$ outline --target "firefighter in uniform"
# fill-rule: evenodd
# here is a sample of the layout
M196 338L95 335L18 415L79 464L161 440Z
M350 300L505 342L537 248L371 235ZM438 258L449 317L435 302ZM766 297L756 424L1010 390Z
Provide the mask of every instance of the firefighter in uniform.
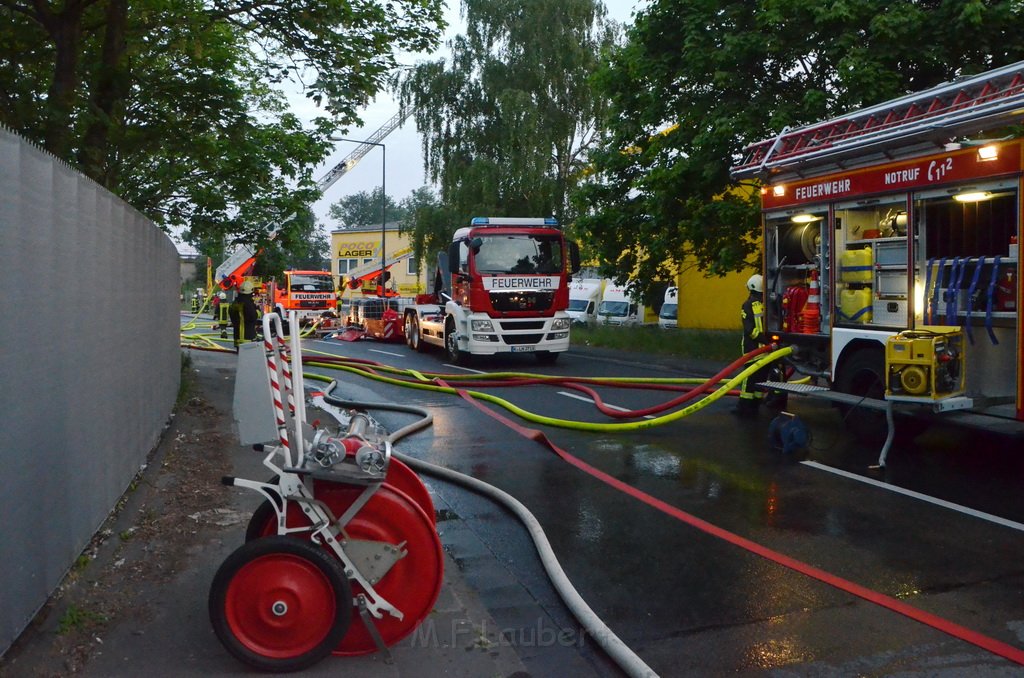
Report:
M254 287L252 281L246 280L242 284L228 310L230 319L233 329L234 344L236 352L241 343L255 340L257 336L258 311L253 298Z
M742 332L742 352L745 354L767 343L763 317L764 307L762 299L763 295L763 277L759 274L753 274L746 283L749 294L741 308ZM766 365L745 379L741 385L741 392L734 412L740 415L756 415L764 394L753 385L767 380L772 366Z

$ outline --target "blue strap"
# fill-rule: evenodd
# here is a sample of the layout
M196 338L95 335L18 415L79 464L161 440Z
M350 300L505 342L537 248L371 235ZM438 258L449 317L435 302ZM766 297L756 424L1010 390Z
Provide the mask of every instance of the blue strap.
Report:
M935 287L933 288L933 292L930 302L929 324L933 324L937 315L937 309L939 297L943 289L943 279L947 258L943 257L939 262L936 275Z
M991 278L988 288L986 311L985 326L993 345L998 345L999 343L993 330L992 319L993 303L998 276L1001 257L997 255L994 259Z
M983 268L984 259L980 256L976 261L974 271L967 294L967 298L966 305L967 309L965 321L968 339L973 346L974 342L971 325L974 300L981 272Z
M842 273L851 272L866 271L870 271L874 269L874 265L859 265L855 266L840 266Z
M924 308L922 310L925 324L930 324L931 311L927 303L932 293L932 269L935 262L935 258L927 259L926 272L925 293L923 299Z
M945 302L945 316L944 321L946 325L953 325L955 322L955 305L957 293L956 282L961 263L961 257L954 257L949 273L948 283L943 295L943 299Z
M871 306L867 306L860 309L851 316L848 316L840 310L839 313L841 319L846 320L852 322L856 322L858 318L859 318L866 313L871 311L873 307Z
M957 317L958 313L958 297L962 288L969 257L958 259L958 273L955 284L952 289L950 301L950 306L947 306L947 325L957 325L958 321Z

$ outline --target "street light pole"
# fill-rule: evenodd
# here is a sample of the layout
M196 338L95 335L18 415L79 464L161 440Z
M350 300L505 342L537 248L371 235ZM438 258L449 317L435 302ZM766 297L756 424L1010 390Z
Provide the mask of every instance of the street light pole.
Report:
M382 193L381 202L382 221L380 254L381 258L381 266L378 289L378 296L384 297L384 272L386 260L385 246L386 241L386 144L371 141L337 137L329 137L333 141L343 141L376 146L382 148L382 180L381 189Z

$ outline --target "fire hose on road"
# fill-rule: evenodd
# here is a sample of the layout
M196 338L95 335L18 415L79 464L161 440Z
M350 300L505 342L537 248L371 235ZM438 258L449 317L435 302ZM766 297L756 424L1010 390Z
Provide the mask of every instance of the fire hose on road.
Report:
M972 630L959 624L780 553L700 519L639 490L599 470L558 447L540 431L524 427L486 408L480 401L494 402L525 419L547 425L578 430L601 431L637 430L677 420L695 412L725 395L745 378L762 367L787 355L789 348L766 353L730 379L725 379L728 368L706 381L705 391L717 382L718 388L705 398L671 414L651 420L621 424L595 424L562 420L533 414L489 394L454 388L442 378L434 377L435 385L427 385L427 378L421 375L417 381L409 382L369 373L366 369L368 362L364 361L358 366L323 363L321 359L310 359L309 365L320 364L346 370L386 382L456 394L521 435L546 446L566 462L635 499L663 513L695 528L792 570L930 627L1020 665L1024 665L1024 650ZM416 462L425 473L435 470L421 462L402 457L411 464ZM755 357L748 354L730 368ZM518 379L531 379L522 375L503 375ZM686 380L697 384L704 380ZM771 350L765 346L760 353ZM498 375L485 375L492 378Z

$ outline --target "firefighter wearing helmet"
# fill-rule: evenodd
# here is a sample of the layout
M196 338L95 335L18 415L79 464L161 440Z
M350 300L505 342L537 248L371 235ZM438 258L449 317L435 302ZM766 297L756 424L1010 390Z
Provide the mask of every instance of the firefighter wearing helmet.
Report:
M238 289L234 300L229 307L229 315L233 329L234 346L236 351L241 343L248 341L253 341L257 339L257 326L259 314L253 298L254 286L251 280L245 280Z
M741 307L742 333L742 353L746 354L766 343L766 334L764 330L763 278L761 274L753 274L748 279L746 285L749 294ZM771 366L764 366L742 382L740 395L734 413L744 416L757 415L763 394L760 390L756 390L754 385L768 379Z

